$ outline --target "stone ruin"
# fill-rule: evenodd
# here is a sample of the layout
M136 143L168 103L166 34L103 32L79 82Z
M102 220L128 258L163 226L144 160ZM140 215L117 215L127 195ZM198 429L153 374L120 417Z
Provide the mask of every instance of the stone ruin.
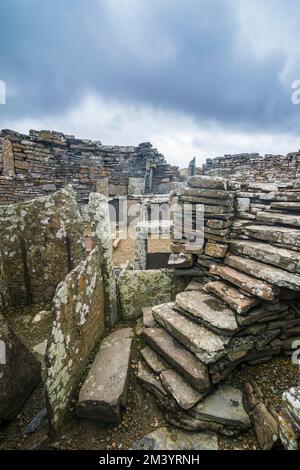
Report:
M300 387L295 373L295 386L284 394L281 409L273 410L266 402L258 384L249 381L242 390L223 381L242 364L253 366L267 362L276 355L294 355L300 338L300 187L297 180L298 154L275 158L246 155L209 160L200 172L192 163L192 174L185 184L178 170L171 168L148 143L137 148L117 147L108 148L99 143L77 140L59 133L31 132L29 137L2 130L0 193L0 336L0 422L13 421L40 382L44 383L50 433L61 430L70 401L76 396L76 413L78 418L107 424L120 422L126 403L133 341L140 334L144 344L141 350L136 378L154 397L171 429L163 428L135 444L133 448L144 448L145 442L151 442L150 448L174 448L174 442L179 439L176 449L218 448L218 435L236 436L253 426L261 449L270 449L279 444L287 449L298 449L300 432ZM141 205L140 221L137 225L136 262L116 270L113 264L111 226L108 195L114 198L118 193L135 195ZM39 355L25 345L13 330L8 309L39 303L51 303L51 328L42 345L38 345ZM154 231L161 234L171 232L171 252L167 269L147 269L147 236ZM149 206L169 200L171 220L145 220ZM88 251L84 236L88 224L90 244ZM203 226L196 225L198 215ZM161 191L170 195L155 195Z

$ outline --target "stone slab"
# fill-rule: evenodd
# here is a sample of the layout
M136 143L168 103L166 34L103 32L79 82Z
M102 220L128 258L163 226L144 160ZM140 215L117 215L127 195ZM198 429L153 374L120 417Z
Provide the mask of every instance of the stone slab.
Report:
M300 253L296 251L283 248L276 247L268 243L264 243L247 240L248 241L236 240L230 242L230 249L232 254L243 255L262 262L273 265L290 272L300 274Z
M164 426L141 438L133 444L132 450L150 451L154 450L165 451L170 451L193 450L197 451L206 450L218 450L218 438L215 434L199 433L190 433L173 428L169 429Z
M171 335L161 328L157 328L153 329L147 329L143 335L148 344L153 348L173 367L186 378L189 383L201 393L205 392L210 388L210 384L207 367L197 359L194 355L175 340ZM158 371L159 367L154 368ZM166 369L168 367L165 367L160 370Z
M190 314L197 320L201 321L208 327L212 327L225 333L232 334L238 330L238 326L234 312L221 302L209 294L199 291L193 291L189 292L182 292L176 296L176 303L181 309Z
M248 429L250 426L250 419L243 406L243 394L240 390L229 385L220 385L218 389L196 405L190 412L191 415L199 419L217 423L219 424L232 426L244 430Z
M256 298L247 296L242 293L237 289L224 282L218 281L213 282L206 283L205 289L210 293L214 294L229 305L239 314L244 314L259 303L259 300Z
M178 404L182 409L186 410L190 409L198 403L203 397L200 393L193 388L191 386L179 373L171 369L167 369L169 370L162 371L160 375L160 379L162 383L164 388L171 394Z
M226 258L226 264L233 268L277 286L297 291L300 291L300 276L293 274L278 268L263 263L248 259L239 257L234 255L231 255Z
M129 328L124 328L111 334L102 341L99 351L94 361L86 379L80 391L77 409L77 414L79 417L100 420L106 422L116 422L120 421L122 408L126 407L127 393L127 388L130 360L133 331Z
M169 368L170 367L168 363L155 351L150 347L147 346L141 350L141 354L144 360L151 369L157 375L158 375L163 371ZM149 332L148 330L148 334L143 336L148 336Z
M291 214L283 213L270 212L262 211L263 212L258 212L256 215L256 219L257 221L266 222L270 222L274 224L279 224L295 226L300 226L300 216Z
M259 298L268 301L273 301L277 293L276 288L260 280L255 277L240 272L228 266L222 266L214 265L210 267L210 273L219 276L226 281ZM224 261L227 263L228 258ZM246 263L249 260L245 260Z
M277 226L257 225L250 225L244 228L245 234L254 238L267 241L291 246L300 247L300 230L292 228L282 227Z
M197 188L210 189L219 189L224 190L226 191L228 187L228 181L220 177L213 177L202 175L198 175L200 176L193 176L189 177L187 183L189 187Z
M228 341L224 338L221 338L217 335L209 330L193 322L184 316L174 310L175 303L168 303L157 306L153 308L153 314L158 323L162 325L168 332L199 359L205 364L209 364L216 361L225 355L226 355L225 345Z

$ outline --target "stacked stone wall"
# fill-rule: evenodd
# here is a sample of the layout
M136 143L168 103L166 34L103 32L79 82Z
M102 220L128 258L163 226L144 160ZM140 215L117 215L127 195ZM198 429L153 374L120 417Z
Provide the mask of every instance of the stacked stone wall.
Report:
M130 179L138 180L140 189L144 180L144 192L159 192L165 189L164 185L183 180L177 168L167 164L165 158L149 143L143 143L136 147L132 146L107 146L98 141L82 140L56 132L44 131L30 131L29 135L25 135L9 130L2 130L0 137L0 204L12 203L52 193L62 188L68 183L72 183L75 189L78 202L87 202L90 192L103 191L106 196L116 196L127 195L130 190ZM149 174L151 168L152 174L151 189L149 185ZM9 157L5 159L5 148L7 153L8 146L10 150Z

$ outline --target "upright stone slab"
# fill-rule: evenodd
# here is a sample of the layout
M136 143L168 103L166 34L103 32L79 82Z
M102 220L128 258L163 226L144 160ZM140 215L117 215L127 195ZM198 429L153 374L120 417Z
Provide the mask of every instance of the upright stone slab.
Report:
M14 157L12 144L10 140L6 139L2 139L2 148L3 170L3 176L10 177L8 178L13 178L15 175L15 170Z
M32 303L51 302L57 286L65 277L84 257L83 234L82 220L78 208L75 194L71 186L67 186L66 188L51 195L8 206L0 206L0 250L3 262L3 268L10 295L14 305L17 306Z
M71 396L79 381L92 352L105 332L105 318L106 312L104 298L103 282L100 267L100 258L99 249L97 246L87 258L76 267L57 288L52 307L54 318L52 329L48 343L45 360L47 368L46 389L46 395L50 418L53 429L57 431L61 424Z
M90 216L92 240L94 244L99 245L101 254L101 269L103 278L108 325L112 326L117 322L119 318L117 300L117 292L116 281L113 269L113 259L112 255L113 251L112 246L112 237L108 201L107 197L97 193L91 193L89 199L88 211Z
M127 319L131 319L141 316L143 307L150 307L165 302L170 302L172 299L172 286L173 278L171 270L124 270L118 278L118 284L122 318Z
M133 331L129 328L125 328L114 332L104 339L102 343L86 379L80 391L77 409L77 415L83 418L94 419L106 422L116 422L120 421L122 409L126 407L127 393L127 389Z
M14 333L6 318L0 313L0 421L12 421L16 416L24 404L41 380L41 368L40 364L29 350L25 346Z

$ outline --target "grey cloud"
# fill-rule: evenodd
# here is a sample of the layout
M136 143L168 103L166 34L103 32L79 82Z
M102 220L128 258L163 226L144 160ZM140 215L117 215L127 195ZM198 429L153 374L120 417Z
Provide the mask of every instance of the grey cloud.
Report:
M250 130L257 129L297 130L300 109L291 104L291 89L279 79L287 59L282 49L274 49L262 60L247 51L243 55L239 49L241 29L240 19L236 12L237 0L126 0L1 0L0 55L0 78L7 82L8 100L6 107L0 107L0 125L4 128L6 119L12 118L45 116L64 112L88 92L140 104L144 103L162 109L184 112L200 120L214 120L219 123ZM286 10L286 15L300 14L300 6L293 4L297 11ZM282 7L284 1L276 0Z

